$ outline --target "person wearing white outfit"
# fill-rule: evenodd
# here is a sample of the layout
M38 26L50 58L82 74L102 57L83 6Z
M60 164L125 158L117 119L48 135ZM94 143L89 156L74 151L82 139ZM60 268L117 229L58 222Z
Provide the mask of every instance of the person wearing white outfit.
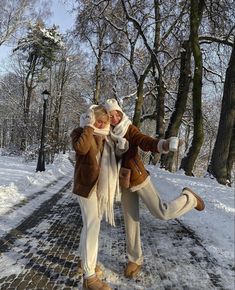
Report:
M123 138L127 140L129 144L129 148L122 156L121 166L130 172L130 179L127 188L122 187L121 201L123 210L126 233L128 263L124 271L124 275L129 278L135 277L139 272L143 263L143 256L141 246L139 212L139 197L147 207L152 215L156 218L163 220L167 220L176 218L186 213L195 208L200 211L204 209L204 201L194 192L189 188L184 188L179 197L172 201L167 203L162 201L160 195L151 182L149 173L147 172L141 159L138 153L138 147L145 151L156 152L167 154L169 151L169 144L170 140L156 139L141 133L138 128L133 125L127 116L122 110L115 99L107 99L105 106L110 115L111 133L111 137L114 141L118 138Z
M84 274L83 287L84 290L110 290L110 287L98 277L97 272L101 270L97 265L98 243L100 228L100 223L103 216L105 216L107 222L114 226L114 219L113 206L115 194L117 189L118 181L118 172L113 141L109 138L109 116L103 106L92 105L86 113L81 115L80 122L80 126L72 131L71 135L73 147L76 153L76 160L74 174L73 194L77 196L81 209L83 224L80 240L79 251L83 273Z

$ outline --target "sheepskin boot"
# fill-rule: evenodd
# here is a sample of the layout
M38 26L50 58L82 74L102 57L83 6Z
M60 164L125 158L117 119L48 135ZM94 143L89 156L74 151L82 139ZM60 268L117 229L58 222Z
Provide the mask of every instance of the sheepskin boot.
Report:
M194 197L195 197L197 201L197 205L195 207L196 210L200 211L204 210L205 206L205 204L202 198L198 195L191 189L187 187L185 187L182 192L182 194L186 194L184 193L187 192L187 191L194 195Z
M97 275L100 279L101 276L102 278L103 272L100 266L98 265L96 265L95 270L96 277ZM78 275L82 275L84 272L83 273L82 263L80 259L79 259L78 263L77 272Z
M141 265L139 265L133 262L128 262L128 263L124 271L124 274L126 278L132 278L136 277L138 273L139 273L141 269Z
M88 277L86 280L84 277L83 286L83 290L112 290L106 283L102 281L95 275L91 277Z

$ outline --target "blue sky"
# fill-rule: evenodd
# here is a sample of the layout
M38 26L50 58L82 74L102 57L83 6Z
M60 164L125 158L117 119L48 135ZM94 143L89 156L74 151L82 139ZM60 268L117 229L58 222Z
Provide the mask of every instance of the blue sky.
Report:
M62 1L54 0L53 1L51 10L53 14L51 18L48 19L47 23L50 27L51 26L54 24L58 25L60 26L60 30L62 33L66 32L66 30L72 27L74 22L74 20L73 15L68 11L71 9L71 5L67 4L69 5L64 4Z
M61 33L65 33L67 29L71 28L72 27L74 22L74 18L72 14L68 10L71 9L71 5L67 5L62 2L64 1L58 0L53 0L52 3L51 9L52 13L51 17L47 19L46 23L49 27L53 25L54 24L59 26L59 30ZM7 61L7 58L10 54L14 46L11 44L6 44L8 45L4 45L0 46L0 66L3 62ZM2 71L2 68L0 68L0 71Z

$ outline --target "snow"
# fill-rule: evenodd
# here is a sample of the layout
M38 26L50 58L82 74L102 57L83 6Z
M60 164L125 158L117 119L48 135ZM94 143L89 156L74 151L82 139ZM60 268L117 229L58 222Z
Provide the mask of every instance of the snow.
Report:
M207 208L202 212L193 210L178 219L178 223L183 225L193 232L200 246L196 253L198 259L202 259L207 252L211 260L215 259L221 267L217 270L224 279L224 289L234 289L232 281L234 281L234 226L235 202L234 198L235 188L221 185L211 178L187 177L181 171L170 173L154 166L147 166L153 182L164 200L168 201L176 198L184 187L190 187L204 199ZM106 272L111 282L116 285L122 283L119 289L132 289L154 289L147 286L158 282L159 277L151 276L154 270L158 271L161 267L168 278L161 289L169 289L168 281L176 285L179 279L184 279L185 283L189 280L198 287L189 289L204 289L203 284L205 272L195 271L195 265L186 265L192 251L196 251L195 248L190 249L190 238L183 237L178 251L175 250L175 243L179 243L172 235L171 227L177 223L173 221L156 221L141 203L141 211L142 223L148 226L142 228L145 241L144 246L146 270L149 274L144 288L137 285L132 287L131 282L121 281L115 271L110 270L118 259L122 257L118 251L116 255L112 243L118 243L117 248L120 246L124 247L124 241L119 241L117 228L112 229L114 234L105 238L105 232L101 232L101 246L102 250L100 259L101 263L110 259L110 269ZM50 198L64 185L70 181L73 176L73 167L66 154L57 156L54 163L46 166L46 172L35 172L36 162L25 163L21 157L0 156L0 238L19 224L46 200ZM18 255L16 246L16 250L0 256L0 278L8 275L20 273L24 265L24 261ZM165 264L154 265L151 243L158 246L158 255L165 256ZM163 233L155 236L146 230L151 226L153 231L161 231L161 225L168 227L169 231L164 228ZM37 227L36 231L46 231L51 225L44 221ZM185 254L185 267L176 263ZM62 202L71 197L65 195ZM113 239L109 247L108 238ZM31 243L38 243L32 237ZM23 205L18 207L19 202ZM43 192L47 194L37 194ZM37 248L37 244L32 247ZM15 261L20 260L20 264ZM190 275L187 274L190 269ZM110 254L112 248L112 256Z
M175 197L175 199L183 187L187 187L191 188L196 192L204 199L206 206L205 210L203 212L191 211L179 219L185 223L194 231L195 231L200 238L205 244L207 250L211 250L216 257L221 263L225 260L229 263L234 264L234 226L235 222L234 218L235 208L235 201L234 197L235 189L234 187L228 187L218 184L215 180L208 178L189 177L184 175L183 172L179 172L172 174L166 171L158 169L157 170L150 166L149 169L151 171L154 178L154 183L161 193L162 198L169 200ZM172 192L177 194L173 197Z
M52 196L64 185L70 181L73 175L73 168L69 160L67 155L58 155L53 164L46 165L46 172L36 172L36 162L29 162L25 163L23 158L19 157L0 156L0 233L0 237L7 233L11 229L17 226L23 219L29 215L43 202ZM57 186L49 187L59 179L59 182L55 185ZM25 205L15 208L13 211L14 206L20 204ZM46 194L42 193L46 192Z

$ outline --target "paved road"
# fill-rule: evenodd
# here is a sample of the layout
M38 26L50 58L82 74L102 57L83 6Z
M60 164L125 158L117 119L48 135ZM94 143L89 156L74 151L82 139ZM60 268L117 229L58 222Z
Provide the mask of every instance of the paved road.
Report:
M105 276L112 289L127 290L178 290L225 289L223 281L224 277L216 260L212 258L197 236L179 220L164 222L152 218L145 208L141 208L141 220L143 249L145 256L145 262L142 272L136 280L130 280L123 277L123 270L126 260L124 230L122 215L119 202L115 205L116 227L111 227L105 223L102 223L100 238L99 263L105 272ZM15 289L19 290L34 289L62 289L66 290L81 289L82 277L77 274L77 265L78 259L77 252L82 224L79 206L70 195L71 189L70 183L44 204L21 224L0 240L0 261L6 261L6 274L0 272L0 290ZM234 289L232 285L228 290Z

